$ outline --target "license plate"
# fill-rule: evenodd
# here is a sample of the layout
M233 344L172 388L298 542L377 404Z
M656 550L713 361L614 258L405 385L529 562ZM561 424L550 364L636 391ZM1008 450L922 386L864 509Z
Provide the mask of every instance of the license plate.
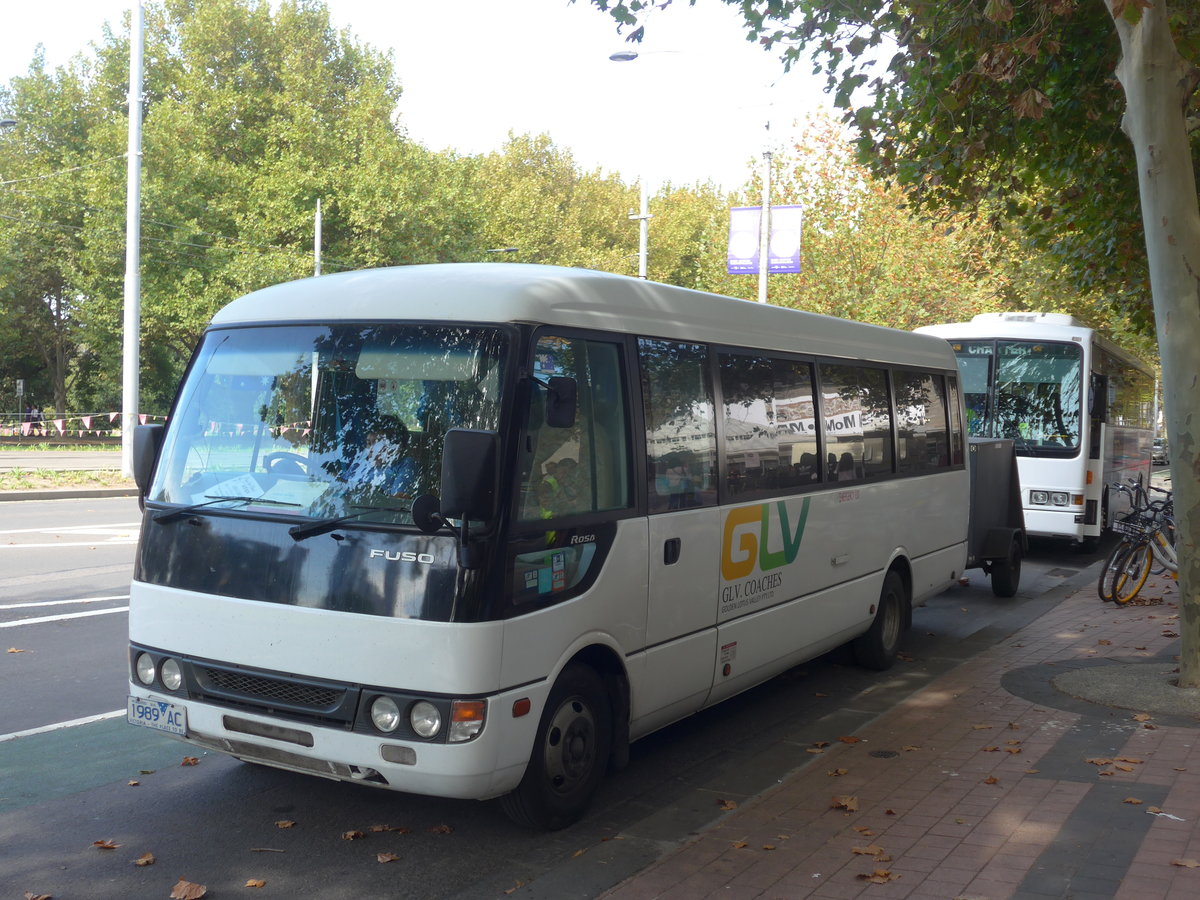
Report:
M175 735L186 736L187 731L186 710L184 706L164 701L152 700L131 696L128 700L127 719L129 723L147 727Z

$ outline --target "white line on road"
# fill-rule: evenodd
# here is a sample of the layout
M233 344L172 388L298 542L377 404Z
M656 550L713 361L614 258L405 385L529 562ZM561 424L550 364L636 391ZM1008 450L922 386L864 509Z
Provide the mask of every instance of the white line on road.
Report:
M17 732L0 735L0 743L16 739L97 722L118 717L127 714L125 709L113 711Z
M78 604L86 604L130 599L128 594L105 597L97 597L50 601L39 601L24 603L0 605L0 611L17 609Z
M40 533L90 533L105 534L117 532L126 533L132 530L136 532L140 527L140 521L130 523L121 523L56 527L46 527L11 529L0 529L0 535L11 534Z
M136 534L120 537L112 537L102 540L98 540L79 542L27 543L11 543L0 546L0 550L7 549L13 549L20 550L42 548L91 547L121 545L131 545L136 544L137 540Z
M41 617L0 623L0 629L36 624L63 621L80 618L111 614L115 613L128 612L129 606L115 608Z

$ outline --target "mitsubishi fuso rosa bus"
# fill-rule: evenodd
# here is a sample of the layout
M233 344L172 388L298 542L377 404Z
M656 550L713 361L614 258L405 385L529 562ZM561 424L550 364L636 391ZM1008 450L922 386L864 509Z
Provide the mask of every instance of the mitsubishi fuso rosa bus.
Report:
M889 667L914 606L958 580L965 564L968 484L961 394L955 356L944 340L591 271L510 264L454 264L350 272L277 285L235 300L214 316L189 365L166 425L140 426L133 451L144 515L130 596L128 721L255 763L401 791L455 798L500 799L509 816L531 827L558 829L582 816L607 766L624 764L630 742L845 643L866 667Z

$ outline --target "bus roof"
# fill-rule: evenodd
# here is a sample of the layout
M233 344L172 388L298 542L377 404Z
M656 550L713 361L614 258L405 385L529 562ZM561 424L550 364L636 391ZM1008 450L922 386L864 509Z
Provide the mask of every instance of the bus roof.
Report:
M925 326L915 329L917 333L933 335L949 341L1003 339L1046 341L1071 341L1079 343L1091 354L1093 343L1126 363L1153 375L1153 369L1145 362L1106 338L1100 333L1066 314L1034 312L1001 312L975 315L969 322L953 323Z
M399 322L541 323L683 340L690 340L857 359L872 359L933 368L954 369L954 357L945 341L903 331L742 300L625 276L584 269L512 263L453 263L359 270L288 282L256 291L229 303L213 317L212 327L294 323Z

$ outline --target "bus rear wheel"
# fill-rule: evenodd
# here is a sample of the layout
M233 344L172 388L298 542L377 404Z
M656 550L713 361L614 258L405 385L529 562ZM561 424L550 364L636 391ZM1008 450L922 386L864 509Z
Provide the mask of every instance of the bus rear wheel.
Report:
M562 673L553 687L542 715L530 760L522 781L514 791L500 798L503 810L516 824L546 830L557 830L569 826L584 814L606 770L611 747L613 721L611 705L603 680L591 667L572 663Z
M853 642L852 646L856 662L867 668L882 671L890 668L895 661L905 621L905 605L908 601L902 578L894 571L889 571L885 577L874 620L868 631Z

